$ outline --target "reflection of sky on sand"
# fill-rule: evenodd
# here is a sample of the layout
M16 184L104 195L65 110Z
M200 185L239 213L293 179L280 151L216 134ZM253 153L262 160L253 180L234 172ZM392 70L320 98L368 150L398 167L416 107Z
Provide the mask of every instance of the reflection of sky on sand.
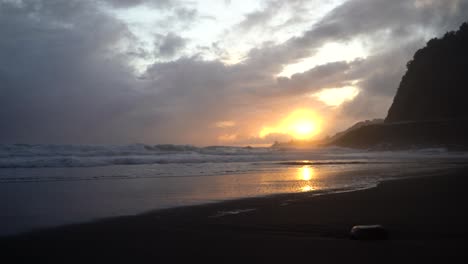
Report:
M203 199L207 194L207 190L206 186L212 185L211 192L214 192L221 196L221 199L229 199L241 197L247 197L269 195L283 193L294 193L321 190L326 186L321 183L332 173L326 168L313 167L309 165L297 166L285 166L281 166L262 171L244 174L232 175L225 175L222 177L207 177L206 181L203 185L206 187L195 190L189 195L193 199Z

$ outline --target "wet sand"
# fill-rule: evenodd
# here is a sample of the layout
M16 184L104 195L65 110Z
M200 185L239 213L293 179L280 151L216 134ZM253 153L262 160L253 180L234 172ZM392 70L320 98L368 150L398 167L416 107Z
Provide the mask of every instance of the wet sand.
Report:
M10 263L26 261L62 263L129 262L173 263L183 259L222 262L259 262L288 263L292 261L302 261L321 263L397 263L414 262L418 263L453 262L459 257L467 257L467 242L468 229L467 204L468 170L464 169L441 175L385 182L373 189L344 193L317 196L312 193L291 194L262 198L254 198L204 205L163 210L140 215L108 219L95 222L51 229L0 239L0 252L3 259L15 259ZM389 232L389 239L384 241L350 241L348 234L353 225L383 224Z

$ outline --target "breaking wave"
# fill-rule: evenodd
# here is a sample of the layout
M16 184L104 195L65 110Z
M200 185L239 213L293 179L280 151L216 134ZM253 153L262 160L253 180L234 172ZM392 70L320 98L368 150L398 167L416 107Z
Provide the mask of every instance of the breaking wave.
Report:
M322 160L326 160L327 164L336 160L340 162L369 162L369 159L376 159L392 157L401 158L408 155L413 156L444 155L448 152L443 149L429 149L410 152L372 152L371 156L368 151L334 147L323 149L309 149L305 150L293 149L238 147L219 146L199 147L188 145L174 145L170 144L158 145L135 144L129 145L46 145L24 144L2 144L0 148L0 168L31 168L54 167L90 167L116 165L156 164L179 163L257 162L268 161L292 161L304 165L303 160L314 160L316 166Z
M240 161L249 160L250 156L264 156L271 152L271 148L250 148L214 146L201 148L189 145L173 145L169 144L161 145L151 145L137 144L120 146L98 145L44 145L22 144L11 144L9 145L0 145L0 168L24 168L47 167L87 167L113 165L148 164L159 163L188 163Z

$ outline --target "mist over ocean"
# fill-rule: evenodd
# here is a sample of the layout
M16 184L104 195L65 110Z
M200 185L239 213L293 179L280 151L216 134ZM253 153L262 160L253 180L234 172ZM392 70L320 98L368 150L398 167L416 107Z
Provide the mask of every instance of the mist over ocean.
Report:
M131 215L158 209L285 193L309 192L313 195L334 192L348 191L372 187L382 180L433 173L461 166L468 158L468 154L463 152L447 152L443 149L426 149L411 151L368 151L343 148L297 149L223 147L200 147L171 145L150 145L137 144L121 146L89 145L0 145L0 202L1 222L0 235L9 235L34 229L88 221L115 216Z

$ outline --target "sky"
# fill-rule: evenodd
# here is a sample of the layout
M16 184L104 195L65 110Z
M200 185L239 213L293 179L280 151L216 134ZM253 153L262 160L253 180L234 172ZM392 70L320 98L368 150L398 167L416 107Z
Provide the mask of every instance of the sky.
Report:
M124 144L139 143L154 144L231 145L266 145L276 141L320 139L345 129L358 121L385 117L410 59L430 39L456 29L468 18L468 0L250 0L0 0L0 143L65 144Z

